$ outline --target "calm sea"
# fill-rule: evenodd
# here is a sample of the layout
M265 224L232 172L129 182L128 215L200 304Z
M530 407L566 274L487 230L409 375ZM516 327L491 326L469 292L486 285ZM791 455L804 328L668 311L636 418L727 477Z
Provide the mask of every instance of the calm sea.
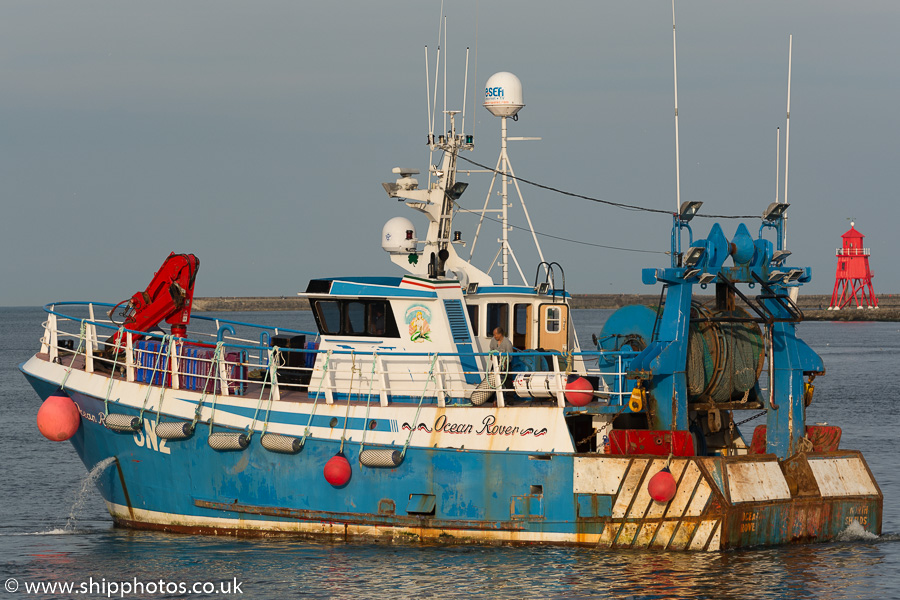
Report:
M885 495L883 537L855 536L829 544L713 554L614 552L580 548L451 546L317 542L287 538L241 539L147 533L114 528L102 502L70 444L45 441L34 425L39 400L16 368L37 349L43 312L35 308L0 308L0 574L8 598L86 598L229 598L218 591L202 593L109 593L109 582L177 582L215 585L239 583L243 598L449 598L483 596L495 598L668 598L765 599L900 598L900 464L898 380L900 376L900 323L804 323L800 334L826 359L827 375L816 380L816 396L809 413L810 422L826 422L843 427L842 447L862 449ZM313 327L309 312L221 314L215 316L302 329ZM582 341L599 331L610 311L576 311L575 319ZM37 582L96 585L86 593L26 593L25 585Z

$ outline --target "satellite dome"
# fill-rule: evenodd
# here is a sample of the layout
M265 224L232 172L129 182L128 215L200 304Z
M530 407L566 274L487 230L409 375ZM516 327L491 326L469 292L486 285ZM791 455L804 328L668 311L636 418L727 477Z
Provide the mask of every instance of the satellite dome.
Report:
M395 217L386 222L383 228L381 244L383 249L390 253L394 253L403 254L415 252L418 241L413 223L410 220L403 217Z
M495 116L508 117L514 116L525 106L521 81L514 74L507 72L498 72L491 76L487 81L485 88L484 107Z

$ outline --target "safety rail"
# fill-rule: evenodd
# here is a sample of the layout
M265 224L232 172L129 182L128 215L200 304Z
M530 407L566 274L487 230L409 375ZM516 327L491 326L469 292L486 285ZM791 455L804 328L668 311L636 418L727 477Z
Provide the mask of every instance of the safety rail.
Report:
M869 256L871 253L870 248L836 248L836 256Z
M50 359L72 369L105 373L124 380L168 388L248 398L270 393L274 400L322 400L326 403L376 400L383 406L425 402L439 406L475 404L474 396L479 393L495 398L497 407L509 406L511 399L547 401L565 407L568 375L594 378L593 402L615 412L627 404L633 385L626 380L627 365L637 353L619 351L570 353L527 351L506 355L495 352L439 353L275 347L275 361L269 361L271 335L256 341L238 337L234 325L275 334L319 335L315 333L205 317L193 317L216 327L216 333L191 331L192 338L177 338L157 332L142 332L125 329L111 321L93 318L95 307L112 307L108 304L71 302L45 306L48 316L41 341L41 352ZM516 378L542 377L539 397L527 386L516 388ZM100 331L121 332L122 345L114 348L101 338ZM62 306L81 306L88 312L84 318L68 315L56 310ZM572 369L578 358L584 364L597 361L596 368ZM391 371L391 362L403 361L402 378L399 370ZM514 363L530 363L531 368L515 370ZM482 361L484 369L461 368ZM472 378L481 382L473 387Z

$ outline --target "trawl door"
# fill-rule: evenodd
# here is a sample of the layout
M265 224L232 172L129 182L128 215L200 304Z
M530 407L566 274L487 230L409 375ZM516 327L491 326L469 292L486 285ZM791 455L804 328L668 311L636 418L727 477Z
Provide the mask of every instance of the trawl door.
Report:
M562 352L568 352L569 308L568 304L540 304L539 309L539 347L548 350L554 350Z

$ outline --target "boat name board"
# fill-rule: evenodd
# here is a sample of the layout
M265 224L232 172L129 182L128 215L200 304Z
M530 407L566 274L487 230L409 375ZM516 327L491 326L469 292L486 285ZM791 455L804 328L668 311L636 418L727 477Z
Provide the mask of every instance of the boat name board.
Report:
M507 424L498 424L496 415L488 415L478 424L459 422L450 422L445 414L436 418L431 428L425 423L420 423L415 427L416 431L456 434L469 434L495 436L530 436L539 437L547 434L548 428L529 427ZM402 426L403 430L408 431L414 427L410 423L404 422Z

